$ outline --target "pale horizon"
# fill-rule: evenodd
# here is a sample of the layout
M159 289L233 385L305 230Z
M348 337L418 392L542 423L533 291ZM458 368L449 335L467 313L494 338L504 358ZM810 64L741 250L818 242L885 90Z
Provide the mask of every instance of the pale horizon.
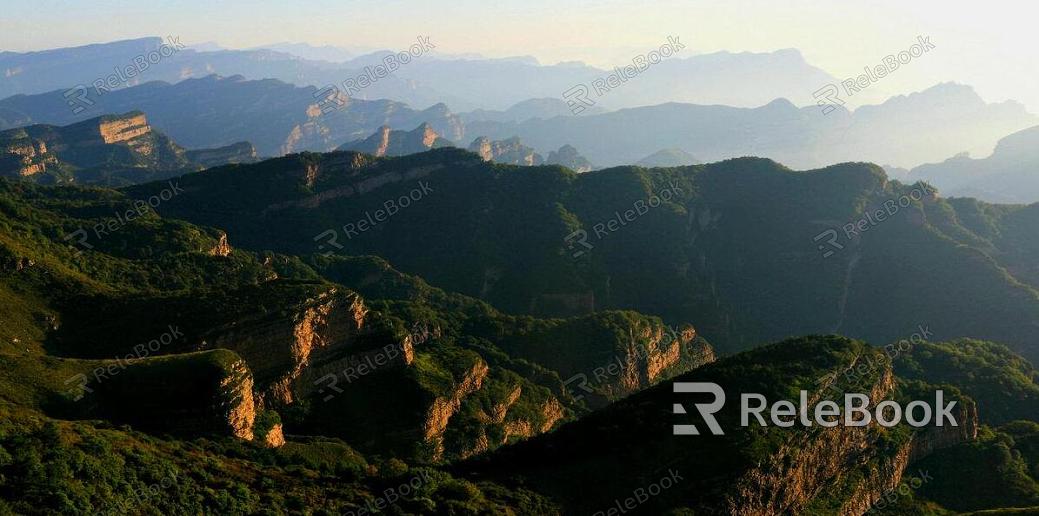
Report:
M906 6L889 0L868 5L834 6L826 1L804 0L783 7L759 0L738 2L740 15L733 16L732 5L667 1L646 6L639 2L579 2L561 8L543 0L491 7L465 0L446 8L398 1L319 2L306 11L269 2L251 3L236 1L214 4L185 0L143 9L118 0L81 6L50 0L5 6L6 16L0 23L0 49L21 52L155 36L176 35L189 45L213 42L234 50L287 42L360 49L394 49L409 46L418 34L429 36L441 54L477 54L490 58L533 56L543 65L579 61L604 69L630 61L631 57L660 45L669 35L679 36L688 47L684 57L721 51L762 53L791 48L799 50L807 62L841 79L858 76L864 67L880 64L884 56L909 48L919 36L930 37L936 49L878 83L851 104L876 103L891 96L920 91L945 81L971 85L988 102L1018 100L1034 113L1039 112L1039 93L1031 87L1039 77L1039 63L1031 55L1039 45L1039 37L1028 25L1037 8L1000 0L983 10L963 4L928 1ZM193 14L201 9L208 11L204 18Z

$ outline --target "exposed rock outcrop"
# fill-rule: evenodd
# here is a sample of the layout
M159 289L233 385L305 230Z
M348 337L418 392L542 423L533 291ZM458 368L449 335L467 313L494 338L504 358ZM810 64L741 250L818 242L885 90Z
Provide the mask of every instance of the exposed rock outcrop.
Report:
M676 330L662 326L652 326L634 327L629 330L629 337L611 364L602 364L588 373L589 381L594 385L595 393L578 393L586 395L590 407L598 407L644 389L669 377L677 375L715 361L716 355L713 348L698 336L694 328L688 325Z
M801 431L785 443L763 463L743 474L725 497L726 513L737 515L772 516L800 510L813 500L827 484L827 480L838 475L874 442L873 432L869 426L857 427L840 425L830 428L821 428L812 432ZM873 384L868 394L871 401L887 398L894 390L894 377L889 368L880 372L878 381ZM809 403L813 405L821 399L821 391L812 393Z
M253 377L246 362L231 351L214 350L160 357L113 361L98 361L93 375L82 377L84 399L76 405L77 417L101 417L115 422L128 424L139 430L194 436L211 434L232 436L246 440L254 440L253 428L257 413Z
M198 168L185 157L185 151L164 135L153 130L143 113L135 111L120 115L108 115L61 127L46 125L33 125L0 132L0 175L32 177L51 172L63 179L69 179L60 174L69 175L80 169L116 170L138 170L157 172ZM82 178L82 182L90 182L96 179L96 171Z
M250 440L254 439L253 426L256 415L256 406L253 396L253 381L247 365L243 360L237 360L230 367L227 376L220 381L220 397L217 407L217 413L223 416L232 435L241 439Z
M379 157L384 156L400 156L422 152L435 148L451 146L451 142L441 137L435 132L430 124L424 123L411 131L391 130L390 126L383 126L372 135L365 139L353 141L340 146L337 150L361 152Z
M547 432L553 428L557 422L565 416L565 409L556 399L552 398L542 405L540 412L541 419L540 423L524 419L520 419L506 422L504 426L504 437L501 444L504 444L515 438L527 438Z
M914 435L910 450L909 461L914 462L924 458L938 450L975 440L977 437L980 424L977 409L977 404L969 400L963 400L957 403L955 418L958 423L958 426L928 427Z
M485 161L493 161L499 163L526 166L536 166L544 163L543 157L530 147L523 145L518 136L499 141L492 141L486 137L478 137L469 145L468 150L477 154Z
M224 232L220 232L217 244L208 252L212 256L228 257L232 251L232 249L229 243L227 234Z
M7 132L11 134L0 133L0 139L6 137L6 141L0 140L0 169L4 174L14 176L30 176L45 172L48 164L52 165L57 163L55 156L48 154L46 141L40 140L32 140L26 133Z
M427 409L422 431L424 441L434 449L433 460L440 460L444 454L443 436L450 419L457 411L461 405L464 398L480 389L489 371L489 365L482 360L478 360L464 375L451 392L446 395L435 398Z
M269 448L277 448L282 446L286 443L283 433L282 423L281 425L280 423L273 426L263 438L263 445Z
M144 114L139 112L129 113L129 114L117 117L102 117L100 121L97 125L97 131L103 143L110 144L130 141L151 132L151 128L148 123Z
M333 359L352 344L364 326L368 310L360 297L353 293L341 293L333 288L313 299L306 300L292 318L273 318L254 321L239 321L229 327L214 330L207 341L211 347L231 349L238 353L248 362L256 377L260 400L264 405L281 406L292 404L296 397L294 393L297 381L306 369Z
M968 399L960 399L957 405L955 417L958 426L928 427L916 432L908 441L891 448L877 444L877 422L861 427L839 425L835 427L802 432L785 444L763 464L743 475L736 487L725 500L730 514L752 515L778 515L805 508L830 486L844 486L838 515L859 516L867 512L883 495L901 484L909 465L938 449L974 440L977 436L978 424L976 404ZM889 399L895 391L895 379L890 367L884 367L868 393L869 400ZM822 399L818 390L810 400L810 406Z

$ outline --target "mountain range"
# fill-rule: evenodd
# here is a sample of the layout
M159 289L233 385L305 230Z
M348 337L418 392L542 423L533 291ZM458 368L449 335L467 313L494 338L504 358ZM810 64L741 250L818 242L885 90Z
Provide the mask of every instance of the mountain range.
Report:
M301 86L340 85L344 80L364 75L366 67L381 64L391 50L377 51L344 60L342 51L279 44L250 50L196 50L173 35L164 38L152 37L83 46L22 53L0 52L0 97L68 89L80 85L89 86L112 75L114 67L134 66L134 59L171 46L177 50L145 66L136 77L119 78L119 87L132 86L151 81L173 82L215 74L226 76L240 75L252 79L277 79ZM833 77L807 63L798 50L788 49L769 53L720 53L697 55L680 53L638 73L640 84L610 92L601 103L614 108L671 102L757 106L782 96L793 99L803 105L815 105L812 93L823 85L836 82ZM528 99L562 98L563 92L578 84L589 85L615 71L577 63L542 65L532 58L459 58L427 52L351 96L360 99L392 99L424 108L443 101L461 110L480 109L501 110Z
M527 120L520 122L470 121L465 124L466 131L497 139L516 135L540 151L562 142L574 145L592 161L602 166L634 163L663 148L675 148L707 161L746 156L766 157L797 167L818 167L846 161L862 160L910 167L930 161L935 161L965 150L987 153L1003 135L1034 125L1039 120L1015 102L987 104L967 85L943 84L905 97L897 97L875 106L864 106L852 112L839 108L825 116L816 106L798 108L786 99L780 99L756 108L671 103L620 110L596 115Z
M108 115L63 127L35 125L0 132L0 175L25 178L41 182L75 182L85 184L123 185L158 180L209 167L229 163L245 163L257 160L255 149L247 141L220 148L186 151L166 136L152 129L143 113L131 112L120 115Z
M825 116L815 107L798 108L782 99L757 108L679 104L664 104L582 116L564 115L518 121L474 120L474 114L455 115L444 103L419 111L390 100L369 101L348 98L334 92L297 87L274 80L251 81L238 77L209 77L170 84L158 82L110 92L97 97L88 91L89 108L76 114L59 91L34 96L15 96L0 101L0 129L39 123L64 126L94 116L144 110L155 127L189 149L220 147L241 141L252 141L260 155L275 156L304 150L329 151L353 140L367 137L384 125L402 131L427 123L441 136L457 143L480 137L503 141L516 136L542 156L570 144L596 166L631 164L667 147L710 161L749 155L766 157L798 167L817 167L844 161L865 160L907 167L940 160L968 149L985 154L1005 135L1035 125L1039 120L1016 103L986 104L967 86L948 84L852 112L839 109Z
M96 96L91 91L87 98L92 104L81 113L74 113L66 103L60 91L34 96L16 96L0 101L0 129L39 123L66 125L94 116L138 110L145 112L153 126L189 149L220 147L242 141L252 142L260 155L269 156L304 150L331 150L349 141L369 135L384 125L411 129L425 122L430 123L439 133L456 140L462 135L461 122L443 105L436 105L424 111L413 110L402 104L387 100L369 101L352 99L321 92L312 87L301 88L275 80L249 81L239 76L226 78L209 76L201 79L191 79L172 84L153 82Z
M0 180L0 514L778 515L1024 515L1039 512L1039 184L1031 178L1039 161L1039 121L1016 102L987 103L967 85L947 83L872 105L823 112L810 95L835 78L807 63L799 51L695 54L670 35L668 56L630 76L576 62L545 65L532 58L440 54L436 39L420 35L411 59L387 76L371 79L391 51L285 43L234 51L211 43L190 47L171 36L24 53L0 51ZM583 86L595 93L577 114L567 93ZM858 425L848 403L856 396L872 414ZM358 90L343 83L363 74L370 80Z
M0 469L20 484L3 488L7 507L61 507L30 488L31 453L49 448L48 462L66 464L46 481L64 485L87 464L103 476L70 491L72 507L125 503L122 494L99 495L97 489L177 478L176 487L148 506L251 512L263 505L286 512L300 496L330 511L356 510L369 500L364 493L423 474L423 502L408 498L399 508L415 512L447 510L563 514L609 508L617 496L653 484L664 493L639 506L639 513L724 507L731 512L863 512L925 467L946 473L896 505L898 511L933 505L972 510L1039 503L1039 486L1029 473L1039 462L1032 446L1039 437L1032 406L1039 401L1039 374L1019 353L1034 358L1036 260L1026 235L1039 222L1025 210L927 195L825 259L816 247L820 219L854 216L858 208L923 187L888 181L876 166L856 164L798 173L761 158L665 169L623 167L579 174L559 167L491 164L461 149L443 148L399 157L378 157L352 152L292 155L251 164L231 164L118 191L0 181L0 294L11 309L0 313L0 407L10 425L0 442L15 458ZM714 381L731 393L758 391L774 399L805 388L815 400L863 388L874 399L915 399L940 384L957 403L954 428L836 428L823 431L739 428L732 406L717 416L727 435L695 439L671 434L674 382ZM759 347L780 333L809 333L827 328L890 343L915 331L925 337L897 355L839 336L793 338ZM149 197L163 199L153 210L114 226L105 222ZM47 436L53 431L92 443L94 456ZM199 470L217 478L237 470L235 483L213 488ZM568 240L575 228L588 227L589 248ZM127 445L149 466L123 465ZM373 225L353 235L341 225L370 219ZM276 487L258 480L271 474L293 477ZM628 206L638 217L606 222ZM1002 340L1010 346L958 338L966 335ZM806 189L827 203L798 201ZM985 475L981 485L959 469ZM33 426L42 418L61 427ZM600 239L595 220L609 227Z
M811 171L794 171L766 159L748 158L670 169L611 168L588 175L550 167L534 167L522 174L487 164L473 153L447 148L396 158L368 159L349 153L293 155L252 165L232 165L182 177L179 185L191 192L159 207L163 215L228 230L244 248L292 253L330 251L355 255L375 254L439 287L477 297L508 312L553 317L611 309L632 309L661 316L669 324L692 324L719 349L732 352L790 335L835 332L873 342L892 342L928 326L944 338L970 337L1003 342L1030 359L1039 357L1034 346L1039 310L1039 268L1027 236L1034 227L1036 207L990 205L970 199L944 199L924 183L909 185L890 180L874 165L850 163ZM409 195L408 207L358 233L354 224L388 204L402 204ZM940 306L913 302L920 290L946 301ZM162 184L128 189L134 198L151 197ZM383 185L379 193L370 192L369 184ZM875 211L891 210L878 222ZM987 302L983 317L976 307Z
M961 153L940 163L920 165L907 172L907 177L916 180L924 180L938 187L951 196L971 197L995 203L1019 203L1026 204L1039 202L1039 127L1035 126L1015 133L1000 139L994 151L987 158L972 159L968 153Z

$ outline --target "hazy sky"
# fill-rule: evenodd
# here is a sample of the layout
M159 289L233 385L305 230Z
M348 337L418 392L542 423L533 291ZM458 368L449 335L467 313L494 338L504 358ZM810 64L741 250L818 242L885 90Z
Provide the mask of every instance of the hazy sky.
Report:
M919 35L930 36L936 48L870 88L873 97L916 91L947 80L973 85L988 102L1012 98L1026 103L1032 112L1039 113L1039 58L1039 32L1035 28L1039 4L1025 1L989 0L983 3L960 1L906 1L841 2L832 0L660 1L459 0L435 2L393 0L247 1L241 0L113 1L0 0L0 49L24 51L156 35L179 35L186 44L215 41L227 47L240 48L285 41L353 47L401 48L411 44L417 34L428 35L442 53L478 53L488 56L533 55L546 64L575 59L602 66L619 63L658 45L670 35L679 35L691 54L722 50L759 52L791 47L800 49L808 61L842 79L861 73L862 67L879 63L884 56L907 49Z

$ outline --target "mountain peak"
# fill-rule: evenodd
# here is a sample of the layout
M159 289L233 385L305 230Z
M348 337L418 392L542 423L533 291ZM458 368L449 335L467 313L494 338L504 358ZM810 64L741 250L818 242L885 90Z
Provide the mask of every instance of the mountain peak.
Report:
M383 125L373 134L367 138L350 142L341 146L336 150L363 152L377 157L386 156L400 156L422 152L435 148L451 146L451 142L441 137L428 122L424 122L411 131L393 130L387 125Z

